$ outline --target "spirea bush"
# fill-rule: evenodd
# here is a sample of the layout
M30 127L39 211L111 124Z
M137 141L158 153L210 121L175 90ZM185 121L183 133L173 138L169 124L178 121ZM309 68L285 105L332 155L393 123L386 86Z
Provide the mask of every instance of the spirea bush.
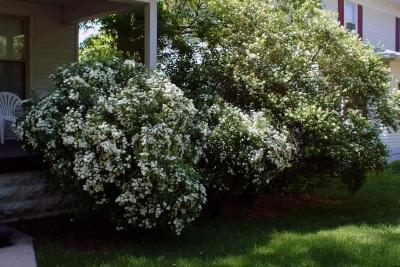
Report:
M196 166L202 154L204 139L207 134L207 125L197 120L197 111L192 102L183 95L182 91L159 74L146 71L142 66L131 61L123 62L116 60L106 63L87 63L75 64L68 68L60 69L53 77L56 87L54 91L32 108L25 118L17 122L16 132L26 145L42 153L51 167L53 179L61 187L86 192L98 208L107 207L111 217L115 219L119 227L130 225L146 228L153 228L157 226L168 226L179 234L185 226L198 216L206 200L206 190Z
M255 191L269 183L290 161L294 147L289 141L287 130L272 126L265 112L246 112L227 104L220 103L217 96L203 94L202 109L196 109L192 101L184 93L161 74L145 70L140 64L130 61L111 60L103 63L87 62L76 64L59 70L53 77L56 89L47 97L32 107L25 117L16 122L16 133L26 146L42 153L51 168L50 182L71 196L88 200L92 208L101 210L116 222L119 230L129 225L147 228L167 225L179 235L185 226L197 218L207 200L207 192L223 191L242 195L247 189Z

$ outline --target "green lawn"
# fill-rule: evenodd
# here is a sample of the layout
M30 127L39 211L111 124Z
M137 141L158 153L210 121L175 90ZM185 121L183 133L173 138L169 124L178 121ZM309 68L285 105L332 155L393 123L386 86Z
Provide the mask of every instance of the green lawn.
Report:
M193 226L184 232L183 236L178 238L171 235L133 235L130 242L121 242L114 248L110 246L99 251L87 249L83 253L79 248L71 249L62 248L55 238L38 239L37 248L39 267L54 266L125 266L271 266L400 266L400 174L387 173L370 177L367 185L355 196L349 195L343 188L330 189L328 195L343 200L339 205L322 205L304 208L287 217L254 221L232 221L220 220Z

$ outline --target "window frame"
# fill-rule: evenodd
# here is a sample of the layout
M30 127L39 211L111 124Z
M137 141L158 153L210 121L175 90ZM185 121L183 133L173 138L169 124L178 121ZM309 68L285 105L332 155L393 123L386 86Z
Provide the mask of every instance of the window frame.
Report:
M23 99L29 98L31 96L30 87L29 89L30 79L30 18L29 16L17 15L10 14L0 13L0 17L5 18L14 19L22 21L24 25L24 34L25 38L24 47L24 59L22 60L4 60L0 59L0 62L9 62L24 63L24 77L23 82L24 92Z

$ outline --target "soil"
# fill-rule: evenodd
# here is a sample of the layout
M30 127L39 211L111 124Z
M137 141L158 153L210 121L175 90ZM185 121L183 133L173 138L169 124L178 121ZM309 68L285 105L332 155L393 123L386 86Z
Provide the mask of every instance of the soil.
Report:
M307 206L330 205L339 205L342 203L340 200L317 196L304 193L288 193L286 194L280 193L257 197L253 202L245 204L238 200L232 200L228 201L224 204L223 211L224 216L231 218L247 218L251 219L274 218L287 216L297 210Z
M129 233L116 231L114 227L106 219L94 218L79 220L74 220L69 216L61 216L59 217L33 220L24 222L16 223L11 226L33 237L36 245L52 245L52 244L76 251L108 251L125 245L134 239L136 243L142 240L152 239L156 240L165 239L170 240L174 235L165 229L161 229L146 231L139 229L133 231ZM218 219L248 219L270 219L288 216L297 210L308 206L323 205L340 205L341 201L324 197L315 196L303 193L293 193L289 194L273 194L259 197L250 202L244 202L237 199L231 199L222 204L222 209L219 213ZM205 215L195 223L200 225L208 222L211 218Z

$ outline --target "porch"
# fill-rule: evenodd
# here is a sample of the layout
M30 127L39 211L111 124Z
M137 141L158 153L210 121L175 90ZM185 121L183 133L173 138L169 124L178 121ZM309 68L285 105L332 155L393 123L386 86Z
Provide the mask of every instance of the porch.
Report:
M58 68L77 61L79 54L79 23L88 20L114 13L135 11L144 12L145 17L144 44L144 63L149 68L155 68L157 63L157 0L0 0L0 92L10 92L22 99L30 98L37 100L47 95L53 88L53 84L49 78ZM40 155L36 153L23 151L20 144L13 135L11 129L11 123L7 121L5 143L0 146L0 219L9 221L44 216L62 211L61 199L59 195L49 192L42 178L43 174L40 170L44 168Z
M23 150L20 142L16 140L7 140L4 145L0 145L0 160L9 159L15 159L24 157L28 157L34 155L35 155L35 153L31 153Z
M144 32L145 42L144 64L149 68L155 68L157 63L157 0L151 0L11 0L0 0L0 92L10 92L16 94L22 99L30 98L39 99L45 96L54 87L49 77L59 67L69 64L78 60L79 52L79 23L88 20L114 13L136 11L144 12L145 18L145 28ZM6 126L6 143L0 146L0 162L7 160L32 157L20 149L11 131L10 122Z
M6 173L26 171L41 170L44 166L42 160L39 154L34 152L30 152L23 150L20 142L15 140L7 140L4 145L0 145L0 173Z
M150 68L155 68L157 63L157 0L151 0L16 0L0 0L0 91L10 91L17 94L22 98L40 98L46 95L53 86L48 76L54 73L57 68L77 61L79 57L79 23L88 20L115 13L135 11L144 12L145 22L145 28L143 34L145 40L144 47L145 53L143 61Z

